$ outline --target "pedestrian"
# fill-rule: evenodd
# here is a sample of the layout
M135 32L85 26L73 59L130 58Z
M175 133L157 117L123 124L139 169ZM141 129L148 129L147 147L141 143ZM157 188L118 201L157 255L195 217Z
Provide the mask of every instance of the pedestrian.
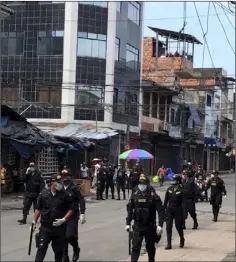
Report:
M167 189L165 196L164 205L163 205L165 212L166 225L167 241L167 245L164 249L168 250L172 248L171 242L172 238L172 236L173 220L175 220L175 226L180 238L180 248L183 248L185 243L183 227L183 190L181 186L181 177L179 176L174 176L172 181L171 182L172 185Z
M123 200L127 199L126 198L125 186L126 176L125 170L123 166L119 164L118 166L116 178L117 193L118 197L117 200L120 200L120 190L122 190L123 194Z
M183 210L184 216L183 229L186 229L185 222L188 216L188 212L189 213L193 220L194 224L192 229L196 229L198 228L198 224L196 212L196 208L195 204L197 193L197 187L193 178L192 173L191 171L188 171L187 174L185 182L184 180L182 185L183 189Z
M23 208L22 212L23 214L23 218L17 221L20 225L28 223L27 222L27 216L29 215L29 211L33 203L33 208L35 211L35 206L37 202L37 199L40 193L45 187L45 183L42 177L41 173L35 166L34 162L31 162L26 172L23 176L22 180L25 184L25 190L23 204Z
M104 167L104 165L105 164L101 163L100 167L97 171L96 180L96 187L97 185L96 192L97 200L104 200L103 195L105 187L106 171Z
M85 211L86 209L84 196L81 193L79 186L75 184L72 180L71 174L66 170L63 170L61 174L63 181L63 185L64 189L71 197L75 207L75 209L71 217L68 219L66 227L65 239L65 243L63 253L63 262L68 262L70 261L68 253L68 249L69 243L73 248L73 256L72 261L74 262L78 260L80 254L80 250L78 242L78 220L80 220L82 225L86 222L85 217Z
M145 238L146 245L146 249L148 254L149 262L155 262L155 255L156 251L155 246L155 242L158 242L162 233L162 229L164 221L164 212L162 202L160 198L156 193L155 190L148 182L145 175L141 175L138 186L135 188L127 205L126 231L130 231L131 220L134 220L132 245L131 260L133 262L137 262L139 258L143 238ZM158 212L159 224L157 227L156 223L156 211Z
M44 189L38 198L36 208L34 214L32 226L33 226L33 232L36 228L36 225L39 218L41 215L40 221L41 225L39 229L39 234L37 238L37 251L35 259L35 262L43 262L47 252L48 246L51 243L54 254L54 262L62 262L63 253L65 242L65 238L67 226L67 222L72 215L75 209L74 203L69 195L63 188L62 181L62 177L59 175L52 175L49 181L50 185L49 189Z
M80 172L81 170L81 179L88 179L89 177L89 170L85 162L81 165Z
M210 204L212 205L213 219L212 221L217 222L218 218L219 211L221 207L222 203L222 195L224 195L224 197L227 197L227 190L226 192L224 181L220 178L219 177L219 172L217 171L213 171L212 173L213 177L207 182L206 189L207 191L210 187L211 189Z
M105 177L106 175L105 180L105 189L106 199L108 199L109 189L111 189L112 199L115 199L114 192L115 188L113 179L114 175L114 169L111 164L107 162L106 164L105 162L105 174L106 172Z
M161 167L161 168L158 169L157 176L159 177L160 187L162 187L164 183L164 178L166 174L166 170L163 164Z

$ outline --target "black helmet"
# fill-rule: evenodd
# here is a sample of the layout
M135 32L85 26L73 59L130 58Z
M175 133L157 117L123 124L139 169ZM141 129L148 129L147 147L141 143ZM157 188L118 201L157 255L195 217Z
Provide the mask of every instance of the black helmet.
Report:
M181 176L177 175L176 175L172 178L178 182L181 182L182 178Z

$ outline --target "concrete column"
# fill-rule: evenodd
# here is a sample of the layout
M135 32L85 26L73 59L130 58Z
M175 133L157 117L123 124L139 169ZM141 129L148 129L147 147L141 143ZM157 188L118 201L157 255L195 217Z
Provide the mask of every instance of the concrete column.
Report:
M105 93L104 122L107 123L112 123L113 109L113 101L114 81L114 77L115 55L115 49L116 27L116 13L117 15L116 6L116 2L108 2L108 15L107 36L107 40L106 61L106 72L105 89Z
M167 97L165 97L165 116L164 120L166 123L168 118L167 117L167 109L168 109L167 105L168 107L167 102Z
M149 117L152 117L152 113L153 101L153 92L150 92L150 96L149 107Z
M77 48L77 43L78 21L78 2L65 2L65 14L64 35L64 39L63 62L63 75L62 92L62 96L61 100L62 108L61 119L67 122L74 122L74 114L75 94L76 72Z

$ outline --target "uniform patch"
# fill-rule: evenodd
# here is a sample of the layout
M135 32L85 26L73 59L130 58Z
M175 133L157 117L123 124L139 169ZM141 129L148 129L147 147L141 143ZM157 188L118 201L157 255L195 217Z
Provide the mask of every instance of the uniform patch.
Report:
M180 194L182 192L178 191L177 190L176 194Z
M216 183L211 183L212 186L216 186Z
M147 199L138 199L137 202L143 203L147 202Z

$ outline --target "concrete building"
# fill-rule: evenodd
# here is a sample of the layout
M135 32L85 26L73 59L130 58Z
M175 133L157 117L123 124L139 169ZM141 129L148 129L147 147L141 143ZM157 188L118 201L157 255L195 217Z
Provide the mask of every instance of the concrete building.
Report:
M139 107L140 97L140 64L142 51L143 11L143 2L68 2L18 1L16 2L5 2L16 12L13 16L3 22L2 68L3 92L3 99L7 104L16 109L31 121L44 128L56 127L62 127L69 123L83 123L112 128L125 133L129 122L130 140L133 135L139 135L140 127Z

